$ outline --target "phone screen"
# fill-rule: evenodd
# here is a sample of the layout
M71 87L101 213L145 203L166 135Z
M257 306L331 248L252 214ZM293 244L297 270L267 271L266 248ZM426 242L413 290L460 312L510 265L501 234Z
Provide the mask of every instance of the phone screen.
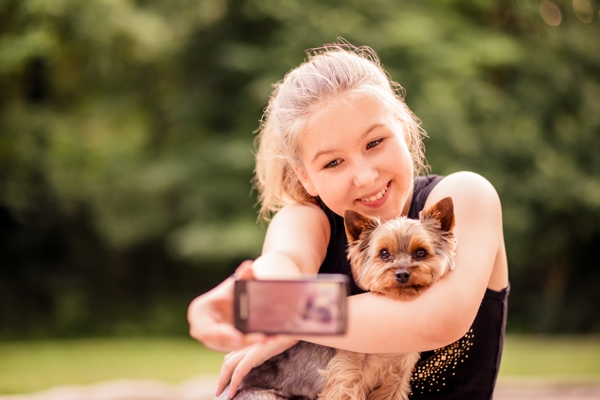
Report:
M236 296L235 303L236 327L245 332L260 332L274 334L288 333L330 335L344 333L346 328L346 302L348 278L343 275L330 275L314 279L282 280L258 280L236 281Z

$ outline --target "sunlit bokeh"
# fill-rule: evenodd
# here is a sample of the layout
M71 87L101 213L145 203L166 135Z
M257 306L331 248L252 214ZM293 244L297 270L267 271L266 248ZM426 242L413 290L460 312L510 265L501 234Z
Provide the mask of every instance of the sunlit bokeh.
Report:
M561 24L562 18L562 13L560 9L556 4L552 2L547 0L543 0L539 6L539 12L542 19L545 23L551 26L557 26Z
M592 5L590 0L573 0L573 9L575 14L579 20L585 23L591 23L593 16L593 10Z

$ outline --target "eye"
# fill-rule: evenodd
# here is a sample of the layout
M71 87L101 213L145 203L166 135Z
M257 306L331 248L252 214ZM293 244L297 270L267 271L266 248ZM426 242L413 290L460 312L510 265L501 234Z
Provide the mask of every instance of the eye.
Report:
M383 140L382 138L375 140L368 143L366 147L368 149L374 148L375 147L379 145Z
M381 249L379 253L379 258L383 261L389 261L392 259L392 255L390 253L387 249Z
M419 260L424 259L428 254L426 250L422 248L418 248L413 254L413 258Z
M341 161L342 160L336 159L327 163L324 167L325 169L329 169L334 168L340 165Z

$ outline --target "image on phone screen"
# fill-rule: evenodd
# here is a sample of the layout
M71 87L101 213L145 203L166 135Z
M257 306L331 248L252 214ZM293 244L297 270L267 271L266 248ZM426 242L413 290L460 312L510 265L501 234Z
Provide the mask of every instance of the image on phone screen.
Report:
M346 283L333 280L309 280L271 281L255 280L245 282L245 290L241 295L240 318L245 319L245 332L281 333L318 334L336 334L343 333L345 329L345 315Z

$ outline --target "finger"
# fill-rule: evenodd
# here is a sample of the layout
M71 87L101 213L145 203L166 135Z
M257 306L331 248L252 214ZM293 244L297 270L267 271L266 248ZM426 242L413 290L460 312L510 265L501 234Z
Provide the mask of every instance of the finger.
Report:
M227 324L219 324L217 327L213 328L211 332L205 332L202 334L201 341L205 346L213 350L224 352L229 352L242 349L250 345L257 343L263 343L266 339L266 335L259 333L254 333L245 335L233 327Z
M228 352L240 349L247 346L246 341L243 334L232 326L225 324L218 324L209 331L208 332L204 331L193 336L203 343L207 347L213 350L224 352Z
M224 362L226 362L231 359L236 357L239 354L246 350L235 350L237 351L232 351L228 353L224 356Z
M258 343L263 343L267 341L268 340L268 336L262 333L250 333L243 336L243 343L247 346Z
M250 260L246 260L235 270L234 277L237 279L243 280L247 280L254 279L254 273L252 267L253 263L254 262Z
M229 388L227 384L223 390L216 393L215 396L215 400L230 400L230 398L228 395L229 391L230 393Z
M190 325L190 331L196 330L195 327L202 327L206 325L206 318L225 320L228 316L225 312L227 307L227 301L233 302L233 296L234 278L227 279L211 290L195 298L190 304L187 311L187 318ZM210 314L216 312L216 318Z
M233 372L229 385L229 397L233 398L246 375L254 368L261 364L270 358L281 352L286 350L298 342L294 340L277 340L274 337L272 340L263 342L254 346L244 353L244 357L238 363Z
M222 364L217 385L217 395L220 394L229 382L234 371L236 367L243 358L246 353L245 351L235 351L228 354L225 358Z
M244 378L256 365L258 360L256 360L256 353L251 352L241 359L235 368L231 377L229 385L229 398L234 398L235 395ZM262 344L258 344L256 350L260 353ZM258 363L262 363L261 359Z

